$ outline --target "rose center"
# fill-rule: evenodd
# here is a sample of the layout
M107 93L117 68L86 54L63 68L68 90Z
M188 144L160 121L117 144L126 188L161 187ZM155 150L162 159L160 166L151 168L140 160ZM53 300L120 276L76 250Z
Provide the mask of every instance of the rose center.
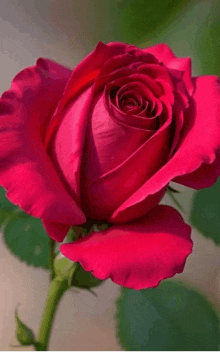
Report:
M127 112L131 110L133 110L133 108L140 106L140 104L138 100L133 97L125 97L121 100L121 104L120 104L122 109L126 112Z

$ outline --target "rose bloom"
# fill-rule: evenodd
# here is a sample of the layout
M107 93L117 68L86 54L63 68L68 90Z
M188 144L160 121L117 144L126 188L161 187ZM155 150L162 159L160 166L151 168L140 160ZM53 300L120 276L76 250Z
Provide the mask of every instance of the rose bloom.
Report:
M176 210L171 207L158 204L164 195L171 180L178 183L197 189L211 186L220 174L219 149L220 141L220 88L218 76L203 76L191 78L191 60L187 58L177 58L167 45L161 44L142 49L127 44L116 42L105 44L99 42L95 49L72 71L48 59L39 58L35 66L26 68L15 77L9 90L3 94L0 103L0 185L6 189L9 200L31 215L40 218L49 236L61 243L71 226L83 224L88 220L108 222L112 225L107 230L92 233L75 242L61 245L61 252L71 260L80 262L84 269L91 272L99 279L111 278L116 284L135 289L156 287L160 281L182 271L187 257L192 252L191 230Z

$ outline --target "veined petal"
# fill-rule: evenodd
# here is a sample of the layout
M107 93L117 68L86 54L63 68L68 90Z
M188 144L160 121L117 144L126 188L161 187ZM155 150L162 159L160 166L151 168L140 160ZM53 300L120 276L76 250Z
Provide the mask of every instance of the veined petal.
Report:
M191 228L183 220L180 214L174 208L167 206L159 205L152 210L145 218L136 223L113 226L102 232L95 232L76 242L61 245L60 249L63 255L72 260L81 264L86 271L91 271L94 276L102 280L110 278L116 283L122 286L138 290L157 286L161 280L171 277L183 271L186 259L192 250L192 242L190 238Z
M189 58L177 58L173 52L169 47L168 45L162 43L162 44L155 45L151 47L142 49L145 53L150 53L154 55L157 59L163 63L169 68L173 70L183 71L183 76L182 78L190 95L192 95L192 94L194 90L194 86L192 78L191 67L191 59Z
M176 152L171 159L128 199L117 209L111 217L110 221L116 223L124 221L131 221L138 213L141 215L151 198L158 193L172 181L177 182L196 189L209 187L215 183L220 173L220 164L219 160L220 144L220 137L219 133L220 127L220 84L218 76L202 76L194 79L195 91L193 96L194 102L189 109L185 112L184 121L184 129L181 133L180 143Z
M62 182L61 178L45 149L43 143L45 129L49 122L70 76L71 71L58 64L46 59L40 58L35 66L27 68L19 73L13 81L10 90L3 93L0 103L0 142L1 146L0 151L0 185L4 187L7 191L7 196L11 202L17 205L26 212L35 217L56 223L73 224L80 224L85 221L85 217L82 211L75 201L74 194L70 194L66 185Z

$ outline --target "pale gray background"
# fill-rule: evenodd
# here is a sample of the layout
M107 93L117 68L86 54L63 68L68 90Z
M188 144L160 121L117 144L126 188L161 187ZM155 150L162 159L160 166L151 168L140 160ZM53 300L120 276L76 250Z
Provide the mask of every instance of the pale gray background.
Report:
M14 75L25 66L32 65L39 56L48 57L70 67L74 67L81 59L94 48L94 39L99 40L97 31L95 30L97 2L84 0L77 1L71 0L0 0L0 89L1 93L8 88ZM105 284L96 289L98 298L85 291L78 293L68 292L62 300L57 313L51 338L50 350L121 350L115 335L115 301L119 294L119 287L108 280ZM14 313L15 306L20 302L19 314L21 319L37 332L46 297L49 282L48 273L40 269L34 269L21 262L11 254L4 244L1 236L0 249L0 350L24 350L24 348L11 348L9 344L16 344ZM189 257L184 273L175 277L183 280L202 290L215 305L220 310L220 290L219 286L220 264L220 249L215 247L211 241L204 239L194 231L193 236L195 244L193 254ZM193 56L193 41L200 25L204 22L209 12L212 1L200 1L191 8L186 9L193 20L184 15L176 18L165 34L161 34L161 40L173 43L172 47L180 55ZM179 199L184 205L186 211L185 218L187 218L192 190L180 187L183 192ZM110 25L103 22L103 31L107 34ZM196 63L197 58L194 57L192 62ZM152 36L151 44L155 43ZM27 346L26 350L33 350Z

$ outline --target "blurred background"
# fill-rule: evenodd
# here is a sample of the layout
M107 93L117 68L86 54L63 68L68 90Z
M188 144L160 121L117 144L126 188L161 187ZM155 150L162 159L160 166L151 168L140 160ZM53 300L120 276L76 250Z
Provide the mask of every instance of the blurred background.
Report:
M220 6L218 0L188 1L180 0L45 0L0 0L0 89L1 93L9 87L12 79L19 70L34 63L39 56L50 58L64 65L72 68L93 50L98 41L121 41L143 47L162 42L169 44L177 56L192 57L194 75L209 74L220 75ZM115 302L120 292L120 288L109 280L94 290L98 294L98 298L85 291L66 293L58 309L51 338L50 350L121 350L115 331ZM48 274L45 270L28 266L13 256L1 239L0 246L0 350L21 350L25 348L16 348L9 345L16 345L14 311L16 304L21 303L19 310L20 318L37 332L45 301L49 283ZM193 229L194 251L187 261L184 273L176 276L180 280L184 281L203 292L220 312L220 250L210 238L206 238ZM188 221L194 192L190 189L174 185L182 192L176 196L184 209L183 217ZM167 204L174 205L167 195L163 201ZM33 350L28 346L25 350Z

